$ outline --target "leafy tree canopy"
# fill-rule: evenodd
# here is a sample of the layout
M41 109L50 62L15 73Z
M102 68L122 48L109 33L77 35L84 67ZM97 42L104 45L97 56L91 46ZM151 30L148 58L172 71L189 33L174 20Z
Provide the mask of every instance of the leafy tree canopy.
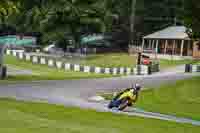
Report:
M184 15L185 23L188 28L188 34L194 39L200 39L200 14L199 16L200 8L200 1L198 0L189 0L185 1L185 13Z
M17 32L22 33L33 32L37 32L42 34L42 43L46 43L56 41L64 43L68 41L65 40L66 36L70 36L78 46L81 35L89 33L118 32L124 32L120 35L128 36L130 31L130 24L131 6L132 0L0 0L0 30L7 31L6 26L14 27ZM173 19L162 19L165 18L172 18L182 13L181 9L183 0L137 0L136 9L135 28L135 32L150 33L154 31L167 24L172 23ZM195 19L199 22L198 15L198 8L197 4L193 4L197 7L191 10L190 8L195 6L191 5L194 1L198 3L198 0L191 0L187 8L186 20L188 27L192 27L194 32L197 28L193 28L196 22L190 20L194 19L189 17L194 16L193 10L197 10Z

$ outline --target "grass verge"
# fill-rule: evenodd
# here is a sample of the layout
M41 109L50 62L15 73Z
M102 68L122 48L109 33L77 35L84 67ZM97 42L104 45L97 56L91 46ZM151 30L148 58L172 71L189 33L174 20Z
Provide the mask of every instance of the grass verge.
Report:
M139 99L135 106L143 109L147 111L157 112L165 114L174 115L180 117L184 117L193 119L198 120L200 120L200 114L199 116L200 110L200 89L199 85L200 81L200 77L196 77L188 80L177 81L175 84L171 85L164 85L159 88L157 88L141 91ZM113 95L109 94L105 94L107 95L103 95L108 99L111 99Z
M187 64L193 64L199 62L196 60L187 60L189 59L185 60L176 60L178 61L172 60L166 60L162 59L161 61L160 59L160 68L163 69L173 67L180 65Z
M126 53L106 53L108 54L103 54L91 55L80 61L81 64L86 65L96 66L103 67L135 67L136 63L136 58L135 56L131 56Z
M105 132L114 133L161 133L159 132L166 133L199 133L200 127L184 124L179 124L177 123L158 120L141 118L137 117L133 117L122 115L117 115L109 113L101 113L90 110L83 110L76 108L66 108L62 106L53 105L38 103L18 102L14 100L0 99L0 132L5 133L11 132L14 133L46 133L56 133L54 132L63 133L107 133Z
M9 76L7 80L57 80L74 79L91 78L97 78L112 77L112 75L100 74L91 73L77 72L62 70L54 68L51 68L46 65L33 64L30 62L19 60L17 58L10 56L6 56L5 61L5 63L16 68L23 69L27 70L27 69L32 71L35 74L33 75L25 75Z

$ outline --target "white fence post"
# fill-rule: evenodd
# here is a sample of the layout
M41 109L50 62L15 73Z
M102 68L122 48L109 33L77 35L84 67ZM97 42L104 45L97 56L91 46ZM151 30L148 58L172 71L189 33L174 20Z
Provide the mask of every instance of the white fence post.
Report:
M74 65L74 71L79 72L80 70L80 65Z
M101 74L101 68L99 67L95 67L95 73L99 74L100 72Z
M40 60L40 63L43 65L47 64L46 63L46 59L42 57Z
M17 57L15 56L17 56L17 52L15 51L13 51L13 56Z
M56 63L56 67L59 69L63 68L62 67L62 62L61 61L57 61Z
M7 49L6 52L7 55L10 55L11 54L11 50Z
M31 56L29 54L25 54L25 57L26 61L30 61L31 60Z
M105 74L110 74L110 68L105 68Z
M124 68L122 66L120 69L120 74L123 75L124 73Z
M197 65L192 65L192 72L197 72Z
M32 62L34 63L38 63L38 57L37 56L33 56L33 58Z
M23 59L23 52L19 52L19 59Z
M65 70L71 70L70 66L72 66L68 63L66 63L65 66Z
M129 75L131 74L131 68L126 68L126 74Z
M54 61L51 59L49 59L48 62L48 66L53 67L54 65Z
M84 66L84 72L89 73L90 71L90 66Z
M113 68L113 75L117 75L117 68Z

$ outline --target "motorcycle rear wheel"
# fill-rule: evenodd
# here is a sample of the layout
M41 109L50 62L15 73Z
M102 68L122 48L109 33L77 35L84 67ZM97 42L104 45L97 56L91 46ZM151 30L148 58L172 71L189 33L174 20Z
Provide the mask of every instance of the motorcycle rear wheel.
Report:
M127 98L125 98L125 100L124 98L118 108L118 110L123 111L127 106L128 108L128 103L129 103Z

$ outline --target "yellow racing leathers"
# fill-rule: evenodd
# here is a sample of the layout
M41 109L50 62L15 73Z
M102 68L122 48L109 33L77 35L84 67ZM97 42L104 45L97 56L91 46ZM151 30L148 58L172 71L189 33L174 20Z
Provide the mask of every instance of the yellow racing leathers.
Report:
M118 100L121 100L125 98L128 99L128 105L131 106L132 106L133 103L135 103L138 97L138 92L137 91L132 89L127 89L129 90L126 90L122 93L121 94L118 98Z

